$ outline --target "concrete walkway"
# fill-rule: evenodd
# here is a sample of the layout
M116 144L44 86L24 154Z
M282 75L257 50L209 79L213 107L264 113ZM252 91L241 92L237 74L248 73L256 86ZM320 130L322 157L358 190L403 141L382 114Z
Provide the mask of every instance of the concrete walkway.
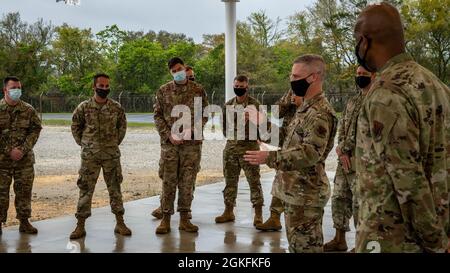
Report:
M172 232L167 235L155 235L155 229L160 222L150 215L151 210L159 206L159 196L126 203L125 207L126 211L125 216L126 222L133 231L132 237L124 237L113 234L115 220L108 207L94 209L92 217L88 219L86 227L87 235L86 239L70 241L68 236L75 226L76 221L74 216L66 216L33 223L39 230L39 235L20 235L17 227L5 228L0 239L0 252L60 252L64 253L75 252L157 252L254 252L258 253L277 252L287 252L288 244L285 233L284 222L282 232L261 232L254 229L251 205L249 198L250 193L247 182L242 178L239 189L236 212L236 219L235 223L215 224L214 218L223 211L223 200L222 193L224 182L204 186L196 188L193 206L193 223L200 226L199 234L193 234L178 230L178 213L172 217ZM271 197L270 193L274 172L262 175L262 182L265 196L264 219L268 217ZM331 239L335 233L332 224L330 201L326 208L323 226L325 242ZM354 230L346 235L350 249L354 244Z

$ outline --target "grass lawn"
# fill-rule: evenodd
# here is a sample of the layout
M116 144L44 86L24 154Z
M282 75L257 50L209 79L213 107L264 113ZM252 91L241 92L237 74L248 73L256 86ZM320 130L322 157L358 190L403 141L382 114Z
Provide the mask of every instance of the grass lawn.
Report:
M72 122L68 120L55 120L52 119L48 120L44 120L42 123L47 126L71 126ZM148 123L142 123L132 122L128 122L127 124L129 128L154 128L155 126L154 124Z

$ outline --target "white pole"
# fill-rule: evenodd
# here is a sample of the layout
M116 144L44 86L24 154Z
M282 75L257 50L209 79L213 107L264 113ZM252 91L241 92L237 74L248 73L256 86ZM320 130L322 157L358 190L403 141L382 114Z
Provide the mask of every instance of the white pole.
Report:
M225 34L225 101L227 101L234 97L233 84L233 80L237 73L237 61L236 38L236 2L239 2L239 0L222 0L225 4L226 29Z

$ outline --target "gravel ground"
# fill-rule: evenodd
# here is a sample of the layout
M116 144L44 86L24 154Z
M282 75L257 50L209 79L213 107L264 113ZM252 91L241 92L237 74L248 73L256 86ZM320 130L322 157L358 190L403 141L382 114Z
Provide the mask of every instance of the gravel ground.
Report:
M41 136L35 147L36 161L35 165L36 177L33 192L33 214L32 221L40 220L75 213L78 194L78 189L76 185L77 175L80 164L80 149L73 140L69 127L47 126L42 131ZM159 194L161 189L161 182L158 176L158 164L160 153L159 136L155 129L143 129L133 128L128 130L127 134L121 146L122 158L121 157L124 179L122 190L125 202ZM225 145L225 140L206 140L203 145L201 168L197 181L197 185L219 182L223 180L222 167L222 152ZM109 197L101 174L93 200L93 208L109 205ZM11 191L11 201L8 218L6 225L17 225L13 202L13 195ZM326 171L335 171L337 154L333 150L328 159L326 165ZM210 133L205 134L210 137L220 138L220 132ZM263 166L262 171L266 172L270 170L267 166Z

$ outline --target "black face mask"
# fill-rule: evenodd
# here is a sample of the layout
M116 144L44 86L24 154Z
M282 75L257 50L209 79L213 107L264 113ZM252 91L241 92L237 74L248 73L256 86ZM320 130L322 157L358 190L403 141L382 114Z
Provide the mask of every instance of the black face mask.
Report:
M355 78L355 82L359 88L363 89L368 86L371 82L371 77L367 76L356 76Z
M110 89L104 89L96 88L95 93L96 91L96 93L100 98L105 99L108 95L110 93Z
M245 95L246 91L247 93L247 88L234 88L234 92L236 95L236 96L240 97L244 95Z
M313 74L311 74L306 77L302 79L294 81L291 81L291 88L295 95L300 97L304 97L305 96L310 85L310 83L308 83L306 79L312 75Z
M368 44L365 52L363 57L362 58L359 54L360 46L362 42L362 38L361 38L355 48L355 56L356 54L357 61L359 64L360 65L368 71L371 72L375 72L373 69L369 68L368 64L366 59L367 55L370 45L370 39L368 39Z

